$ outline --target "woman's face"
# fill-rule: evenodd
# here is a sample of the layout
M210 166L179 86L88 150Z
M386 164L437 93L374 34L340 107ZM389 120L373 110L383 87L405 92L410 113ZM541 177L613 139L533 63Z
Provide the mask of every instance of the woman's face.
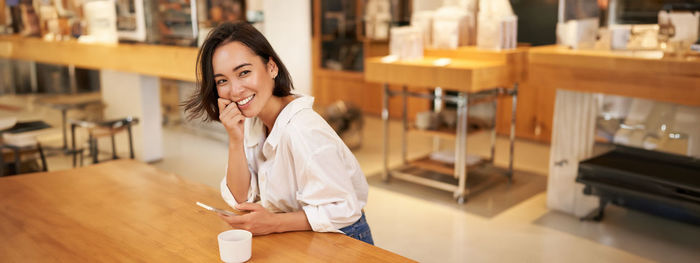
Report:
M215 49L212 60L215 84L220 98L228 99L237 105L242 114L247 117L253 117L257 116L271 98L274 87L274 78L277 74L277 66L271 58L268 63L264 63L262 59L249 48L240 42L236 41L224 44Z

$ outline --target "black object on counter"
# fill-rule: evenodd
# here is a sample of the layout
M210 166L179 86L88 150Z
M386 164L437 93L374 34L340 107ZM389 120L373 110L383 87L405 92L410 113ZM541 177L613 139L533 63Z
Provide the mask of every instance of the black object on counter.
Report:
M0 133L5 133L5 132L14 134L19 133L49 128L51 127L50 125L42 121L31 121L27 122L18 122L12 127L4 130L0 130Z
M700 160L695 158L617 145L615 149L602 155L583 161L579 165L579 173L575 181L585 184L584 194L600 196L600 203L599 208L581 220L591 220L598 221L602 220L605 206L609 203L693 224L700 225Z

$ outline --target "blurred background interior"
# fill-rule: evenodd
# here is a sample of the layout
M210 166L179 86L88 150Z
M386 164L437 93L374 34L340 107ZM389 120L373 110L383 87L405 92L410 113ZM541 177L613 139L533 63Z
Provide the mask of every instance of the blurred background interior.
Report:
M0 5L0 176L20 176L27 173L71 169L119 158L136 159L216 189L224 173L227 151L227 134L219 123L187 119L181 104L196 88L195 61L198 47L211 29L226 21L246 21L264 33L289 69L298 94L314 96L316 110L326 119L356 155L371 186L366 212L377 246L421 262L698 262L700 251L700 0L121 0L1 0Z

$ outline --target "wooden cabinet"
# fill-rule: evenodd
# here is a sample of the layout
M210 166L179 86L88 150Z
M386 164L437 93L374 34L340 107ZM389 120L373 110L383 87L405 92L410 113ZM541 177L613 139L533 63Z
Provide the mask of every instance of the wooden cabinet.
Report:
M366 82L363 77L364 59L373 56L383 56L389 54L388 41L378 41L366 39L361 35L362 27L361 21L365 0L349 1L343 11L348 14L343 17L335 12L328 12L328 8L324 9L323 4L328 1L314 0L313 5L312 66L313 83L312 94L316 99L316 106L324 107L338 100L347 101L360 107L366 114L378 116L381 114L382 88L380 84ZM345 18L346 27L343 35L337 32L332 33L323 22L325 16ZM412 117L418 112L430 110L430 104L424 100L414 99L408 99L410 105L408 114ZM351 63L359 58L338 58L335 54L349 51L340 52L340 48L348 50L357 47L356 42L361 48L361 65ZM397 118L401 116L401 102L399 98L391 98L390 103L392 117ZM329 68L328 57L337 58L332 62ZM401 89L401 86L391 86L390 89ZM340 44L334 45L333 41L337 39ZM355 26L349 26L350 22Z

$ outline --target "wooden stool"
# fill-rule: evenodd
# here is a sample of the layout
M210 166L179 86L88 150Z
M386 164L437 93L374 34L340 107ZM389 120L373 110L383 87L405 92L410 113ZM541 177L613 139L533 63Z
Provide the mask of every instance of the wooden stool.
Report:
M42 167L41 171L47 172L47 165L46 161L41 145L37 141L36 145L22 146L23 147L0 143L0 177L7 175L13 175L22 173L21 166L22 162L21 160L21 156L26 155L32 155L38 153L39 155ZM7 165L9 168L9 164L13 162L14 160L14 171L9 170L6 175L5 169Z
M118 159L116 152L115 134L125 131L128 133L130 157L131 159L135 158L133 147L133 137L131 127L136 124L138 124L138 118L132 117L131 116L121 119L99 122L77 121L71 121L72 148L71 152L73 155L73 166L76 167L77 156L79 153L81 167L83 162L83 148L77 149L75 142L75 128L78 127L86 128L89 134L88 145L94 163L99 163L98 154L99 153L97 139L105 137L110 137L112 146L112 159Z

